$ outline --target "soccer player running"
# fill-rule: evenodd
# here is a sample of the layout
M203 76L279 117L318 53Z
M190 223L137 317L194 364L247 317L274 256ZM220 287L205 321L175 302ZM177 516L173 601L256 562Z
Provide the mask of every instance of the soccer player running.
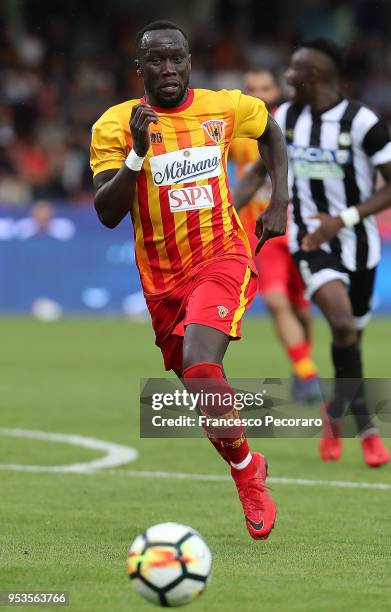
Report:
M269 310L278 336L291 362L294 375L292 383L292 398L296 401L312 402L321 399L317 369L311 354L311 318L310 303L304 295L304 284L289 251L287 236L282 236L267 242L259 253L255 255L257 242L254 232L257 219L267 207L271 189L270 181L266 180L253 197L247 193L247 189L236 188L233 193L233 201L249 240L259 274L259 291ZM281 96L281 90L274 74L268 69L258 68L244 74L244 89L247 94L262 99L270 113L274 113ZM251 169L252 164L260 158L256 141L249 139L237 138L231 144L229 155L236 165L239 177Z
M340 94L339 81L343 58L340 49L328 39L315 39L301 45L292 56L286 77L293 90L292 101L283 104L274 115L285 135L289 160L289 184L292 200L292 217L289 226L290 247L307 288L308 294L324 315L330 327L332 338L331 354L335 372L334 398L323 406L324 428L320 446L321 458L325 461L339 460L342 452L342 419L347 403L355 417L365 463L371 467L381 466L390 460L390 454L384 445L368 413L365 399L360 341L365 327L371 317L371 304L376 268L380 258L380 239L374 214L388 207L391 200L391 143L386 124L372 111L359 102L346 99ZM374 178L378 169L387 184L374 193ZM257 162L252 173L258 175L258 184L262 183L263 166ZM355 384L348 384L348 379L355 379Z
M232 137L248 137L259 141L265 165L272 181L270 204L258 228L260 248L270 237L284 235L288 198L286 149L281 131L260 100L244 95L238 90L216 92L189 88L190 58L187 36L181 28L169 22L155 22L143 28L137 36L137 73L144 81L145 96L109 108L93 126L91 149L91 165L94 175L95 207L101 223L113 229L130 212L134 228L136 261L158 345L162 352L166 369L175 371L190 391L212 390L225 398L230 394L232 401L230 405L198 406L201 412L217 418L235 416L233 390L224 376L223 359L230 340L239 339L242 316L253 300L256 290L256 275L247 238L234 209L227 178L227 154ZM210 440L229 465L242 504L248 531L254 539L265 539L275 525L276 507L265 486L267 467L264 455L250 451L243 427L236 426L220 431L220 437L209 430Z

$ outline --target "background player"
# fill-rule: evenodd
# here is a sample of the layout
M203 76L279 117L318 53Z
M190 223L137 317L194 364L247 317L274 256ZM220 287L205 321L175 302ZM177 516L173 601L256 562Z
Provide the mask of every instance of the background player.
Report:
M325 427L320 445L321 458L326 461L339 460L342 451L341 420L345 406L348 401L355 417L365 462L372 467L383 465L390 460L390 455L384 445L367 412L364 391L360 341L364 329L371 317L371 302L376 269L380 256L380 238L373 214L389 206L391 198L391 144L386 124L362 104L341 97L339 81L342 64L342 54L334 43L325 39L317 39L303 44L293 55L285 77L293 89L293 101L281 105L275 116L285 134L290 162L290 187L293 213L289 229L290 247L312 300L317 304L328 322L332 333L332 358L336 376L334 398L324 406ZM387 184L380 190L373 194L373 177L378 168ZM264 171L257 161L252 170L252 181L258 174L258 184L262 184ZM350 379L355 379L356 385L345 384Z
M292 387L292 397L297 401L311 401L319 399L319 387L316 367L311 356L311 319L310 304L304 294L304 284L289 252L287 237L283 235L266 243L261 252L255 255L257 241L254 232L258 217L266 209L271 191L270 181L266 180L253 197L249 197L246 189L236 188L233 197L234 203L250 242L259 274L259 290L270 312L277 333L291 362L294 375ZM244 89L246 93L263 100L270 113L274 112L281 97L281 90L276 77L271 70L261 68L247 72L244 76ZM259 159L258 145L254 140L239 138L232 142L229 154L236 164L238 177L242 176L245 171L251 171L250 166Z
M268 238L284 234L286 225L287 189L287 159L282 133L261 101L236 91L193 90L189 88L190 60L187 37L179 27L168 22L153 22L137 34L137 73L144 80L145 97L112 107L94 124L91 149L91 165L94 173L95 207L102 224L113 228L130 212L134 224L136 260L156 336L156 342L163 354L166 369L174 370L191 390L209 390L233 397L233 391L224 376L222 361L230 340L239 338L241 318L254 297L256 286L249 244L234 210L228 184L226 163L229 144L234 136L256 138L262 146L262 155L272 180L272 191L269 206L258 229L260 248ZM211 440L222 456L229 462L245 515L247 528L253 539L265 539L274 525L276 511L275 504L265 488L266 464L263 455L250 452L243 427L231 427L216 436L214 431ZM235 416L234 406L200 406L200 410L212 416Z

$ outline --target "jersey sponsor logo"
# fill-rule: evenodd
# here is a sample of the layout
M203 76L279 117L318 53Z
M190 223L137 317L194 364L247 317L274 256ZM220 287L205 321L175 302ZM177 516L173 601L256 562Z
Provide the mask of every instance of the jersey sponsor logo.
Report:
M296 177L301 177L322 180L326 178L331 178L343 180L345 176L344 166L352 162L352 155L350 150L342 149L325 149L311 146L305 147L294 145L288 145L287 149L290 161L292 162L293 172Z
M214 202L212 189L211 185L203 185L205 186L181 188L168 191L169 202L171 213L214 207Z
M225 126L226 124L224 120L209 120L201 124L203 128L210 138L218 145L223 139L225 135Z
M350 151L342 149L326 149L310 146L306 147L294 145L289 145L287 147L290 159L294 160L297 159L309 162L336 163L345 165L351 162L352 156Z
M225 318L229 312L229 309L224 306L218 305L217 307L218 313L220 318Z
M318 180L323 180L327 178L331 178L341 180L343 180L345 176L344 168L335 163L309 162L301 160L294 160L293 165L293 173L296 178L306 178Z
M158 187L168 185L191 182L203 179L215 177L219 176L222 172L221 165L221 151L219 146L202 146L188 149L184 149L151 157L150 164L154 185Z

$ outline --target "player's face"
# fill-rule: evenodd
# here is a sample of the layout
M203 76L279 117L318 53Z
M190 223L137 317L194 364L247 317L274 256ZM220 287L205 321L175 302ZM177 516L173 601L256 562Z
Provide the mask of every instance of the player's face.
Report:
M180 105L185 99L188 85L191 65L187 44L181 32L174 30L159 30L146 33L142 40L142 49L139 61L139 68L143 77L147 100L150 104L163 107L172 107Z
M279 88L272 74L266 71L265 72L247 73L244 78L244 87L247 94L259 98L264 101L265 105L269 109L277 104L281 93Z
M292 87L292 93L291 97L297 101L306 102L311 94L313 86L313 76L314 78L313 66L311 62L311 50L305 48L299 49L292 55L289 67L285 73L286 82Z

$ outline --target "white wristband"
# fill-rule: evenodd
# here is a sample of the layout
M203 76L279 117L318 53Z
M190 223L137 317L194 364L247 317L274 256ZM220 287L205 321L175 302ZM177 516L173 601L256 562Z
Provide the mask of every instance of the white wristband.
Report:
M133 171L137 171L137 172L141 170L145 157L141 157L137 155L133 148L131 149L124 163L127 167L129 169Z
M360 221L360 215L358 210L356 206L351 206L342 211L339 215L343 222L344 226L349 227L353 226L359 223Z

